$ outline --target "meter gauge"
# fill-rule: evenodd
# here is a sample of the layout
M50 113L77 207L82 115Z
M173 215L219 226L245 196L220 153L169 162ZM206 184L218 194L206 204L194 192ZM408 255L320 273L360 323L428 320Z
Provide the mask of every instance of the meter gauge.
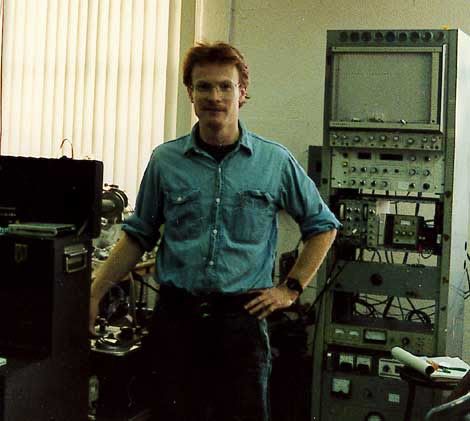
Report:
M369 415L368 413L364 419L366 421L385 421L385 419L383 415L377 412L370 412Z
M364 332L364 342L381 344L385 344L387 341L387 332L382 330L365 329Z
M331 384L331 392L333 395L350 396L351 392L351 380L343 378L333 378Z

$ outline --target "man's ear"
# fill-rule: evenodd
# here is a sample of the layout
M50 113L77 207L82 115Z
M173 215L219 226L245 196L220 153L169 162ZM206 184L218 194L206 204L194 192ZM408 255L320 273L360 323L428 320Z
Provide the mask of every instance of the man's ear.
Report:
M244 104L247 92L247 91L246 87L242 87L242 85L239 89L240 94L239 97L239 105L240 107Z
M191 103L194 103L193 91L191 87L187 87L188 96L189 96Z

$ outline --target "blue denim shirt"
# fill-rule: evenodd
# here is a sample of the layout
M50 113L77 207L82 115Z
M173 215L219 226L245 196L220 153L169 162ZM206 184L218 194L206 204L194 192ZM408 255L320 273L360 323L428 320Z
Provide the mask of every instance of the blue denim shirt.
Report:
M196 293L217 291L224 292L241 292L256 288L272 287L272 270L275 259L278 225L277 214L284 208L298 223L303 239L308 238L318 233L338 228L340 224L321 198L314 183L285 147L248 131L240 122L240 138L237 147L219 163L207 153L198 147L196 142L197 124L190 134L163 144L155 148L142 180L136 204L135 213L124 222L123 230L138 240L142 247L147 250L153 249L159 237L159 227L164 224L164 230L156 259L156 275L158 283L172 285Z

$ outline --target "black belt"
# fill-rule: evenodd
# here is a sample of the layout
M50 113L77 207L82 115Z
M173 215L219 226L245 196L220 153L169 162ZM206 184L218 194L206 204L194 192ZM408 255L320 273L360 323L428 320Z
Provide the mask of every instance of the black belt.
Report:
M248 312L243 306L256 297L256 292L234 294L212 293L197 295L192 294L182 289L164 285L160 285L160 301L165 304L169 305L173 309L179 312L188 313L205 317L217 314L230 313L237 313Z

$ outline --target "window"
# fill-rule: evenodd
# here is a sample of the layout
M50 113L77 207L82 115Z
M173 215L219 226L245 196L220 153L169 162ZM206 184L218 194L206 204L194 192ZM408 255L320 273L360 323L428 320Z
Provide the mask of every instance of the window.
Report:
M179 36L181 0L4 0L3 7L2 90L2 128L1 153L7 155L57 157L63 153L70 156L71 151L67 144L71 141L75 158L90 158L104 161L104 182L117 184L125 190L133 203L139 183L152 149L166 138L174 137L176 105L166 99L175 97L179 62ZM68 139L62 152L59 148L63 140Z

